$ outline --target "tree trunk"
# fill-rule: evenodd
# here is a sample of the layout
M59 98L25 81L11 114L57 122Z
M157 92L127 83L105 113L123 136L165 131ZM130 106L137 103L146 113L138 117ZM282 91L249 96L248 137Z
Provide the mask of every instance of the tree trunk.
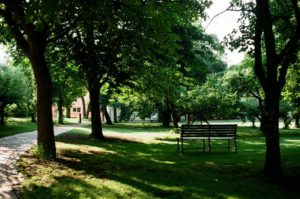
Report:
M269 177L276 178L278 178L282 176L281 158L280 148L279 133L279 125L278 127L279 119L279 95L274 94L266 93L266 98L264 108L264 110L262 114L263 126L263 132L265 136L266 140L266 154L265 159L264 174Z
M117 120L117 108L115 107L113 107L114 119L114 123L115 123L119 122Z
M35 105L35 104L28 103L27 106L30 113L31 121L32 123L36 123L36 116L35 111L36 113L35 108L36 110Z
M106 124L111 125L113 124L109 114L108 113L106 109L104 111L104 116L106 120Z
M52 84L50 74L47 66L45 60L44 55L41 50L36 46L33 47L29 57L33 69L37 87L37 127L38 135L37 142L38 146L42 149L43 156L48 159L56 159L56 152L54 134L52 116ZM40 44L35 44L38 45Z
M91 111L91 103L89 101L87 108L87 119L89 119L89 115Z
M43 20L44 26L43 30L36 31L34 25L30 23L26 23L26 17L28 17L26 10L26 7L23 1L14 1L1 1L5 6L5 13L2 8L1 14L10 29L12 34L16 40L17 46L23 50L23 51L29 59L33 70L37 88L37 117L38 145L44 158L53 159L56 157L56 152L54 136L52 116L52 83L48 67L47 67L44 54L47 46L48 30L48 24Z
M5 125L4 111L4 106L1 105L0 108L0 125L3 126Z
M66 110L66 116L67 118L71 118L71 107L67 107Z
M162 124L163 127L170 127L170 114L171 114L169 109L167 108L168 109L161 110L161 114Z
M85 100L83 96L81 96L83 111L83 117L84 119L88 119L88 113L86 111L86 107Z
M178 123L180 119L180 115L179 117L176 113L172 113L173 125L174 128L178 128L178 126L179 128Z
M62 96L59 96L58 103L58 122L59 124L63 124L63 100Z
M300 121L299 123L300 119L300 98L298 98L297 109L297 111L295 115L295 126L296 128L300 128Z
M88 81L89 85L90 100L91 114L91 131L92 129L91 136L98 139L102 139L104 138L102 130L102 127L100 115L100 105L99 101L100 91L100 86L95 83L94 84L92 79Z

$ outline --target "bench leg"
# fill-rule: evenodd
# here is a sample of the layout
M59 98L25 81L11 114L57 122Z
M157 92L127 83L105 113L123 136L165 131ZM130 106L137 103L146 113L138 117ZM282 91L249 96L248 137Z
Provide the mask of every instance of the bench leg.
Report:
M184 152L183 143L183 139L181 137L181 150L183 154Z
M234 143L235 151L236 153L237 151L236 139L234 139Z
M208 143L209 153L211 153L211 140L209 138Z
M228 153L230 150L230 144L231 140L228 140Z

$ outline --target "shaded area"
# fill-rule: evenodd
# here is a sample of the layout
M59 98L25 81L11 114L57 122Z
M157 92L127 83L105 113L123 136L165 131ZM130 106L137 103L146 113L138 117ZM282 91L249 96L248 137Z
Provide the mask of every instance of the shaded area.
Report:
M91 139L86 132L73 131L59 136L56 140L60 143L58 147L58 163L42 162L28 155L27 159L31 159L31 163L23 167L26 176L31 175L31 179L26 186L24 198L33 198L38 195L53 198L156 198L273 198L298 198L300 193L298 188L300 184L300 164L298 160L293 158L300 156L299 144L292 145L284 152L283 157L290 157L284 162L288 174L286 178L279 182L270 182L260 173L264 157L264 139L260 136L246 136L238 141L239 153L230 153L221 150L210 154L192 150L184 154L177 153L175 140L161 138L149 143L141 142L137 139L117 137L109 137L103 141ZM45 183L42 179L31 180L35 178L47 178ZM284 146L290 142L283 140ZM45 175L40 176L41 169Z

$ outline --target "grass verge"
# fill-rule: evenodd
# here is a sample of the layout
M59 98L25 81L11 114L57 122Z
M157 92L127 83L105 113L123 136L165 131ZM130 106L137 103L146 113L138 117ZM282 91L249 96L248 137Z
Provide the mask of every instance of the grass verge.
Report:
M104 127L105 140L100 141L89 138L89 128L84 128L68 132L57 137L57 146L58 158L56 162L43 161L35 158L30 151L24 155L19 162L19 167L25 176L24 187L22 198L140 198L239 198L251 199L299 198L300 191L298 188L300 184L300 164L299 160L300 134L299 130L283 131L281 140L283 163L286 176L282 181L272 182L262 176L261 171L264 161L264 139L257 129L247 128L238 128L238 153L228 152L224 149L213 149L212 155L195 149L182 154L176 152L175 133L171 133L169 129L162 129L158 127L124 126L111 127ZM196 146L199 142L186 143Z
M0 138L17 134L26 132L30 132L36 130L36 123L32 123L29 118L8 118L5 125L4 126L0 126Z

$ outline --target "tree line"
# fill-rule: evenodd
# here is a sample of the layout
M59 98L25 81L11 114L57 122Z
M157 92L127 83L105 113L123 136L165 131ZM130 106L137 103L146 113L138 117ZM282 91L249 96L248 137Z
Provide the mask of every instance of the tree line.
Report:
M266 148L265 175L278 178L282 173L278 124L280 101L283 95L297 110L295 119L299 121L299 95L294 95L298 80L295 74L299 71L296 65L298 58L300 31L300 19L299 2L295 0L287 1L282 0L270 1L266 0L246 1L232 1L228 10L241 12L239 31L239 35L235 29L225 42L233 48L237 48L248 53L252 60L245 64L254 66L251 74L255 79L245 76L246 67L226 72L223 81L218 81L220 75L214 73L224 71L227 66L221 60L223 48L214 37L206 34L201 26L194 22L206 18L205 10L212 2L208 0L197 1L193 0L180 1L132 0L97 1L87 0L54 0L48 1L0 0L1 32L1 41L10 45L17 46L21 54L28 58L32 69L36 87L36 105L38 136L38 144L46 157L55 159L56 155L51 108L53 101L53 92L56 96L55 100L60 108L64 103L65 95L83 91L74 91L75 85L66 93L74 76L89 91L92 117L91 136L98 139L104 139L100 117L100 88L108 87L109 93L114 100L121 98L111 95L113 89L115 93L126 92L135 92L138 96L137 102L142 110L150 104L156 107L162 115L163 125L167 124L172 116L173 125L177 128L180 115L188 113L192 113L200 118L214 110L223 116L228 110L223 107L234 107L237 98L242 96L246 93L257 99L262 131L266 138ZM126 95L122 97L128 102ZM286 82L288 76L290 81Z

